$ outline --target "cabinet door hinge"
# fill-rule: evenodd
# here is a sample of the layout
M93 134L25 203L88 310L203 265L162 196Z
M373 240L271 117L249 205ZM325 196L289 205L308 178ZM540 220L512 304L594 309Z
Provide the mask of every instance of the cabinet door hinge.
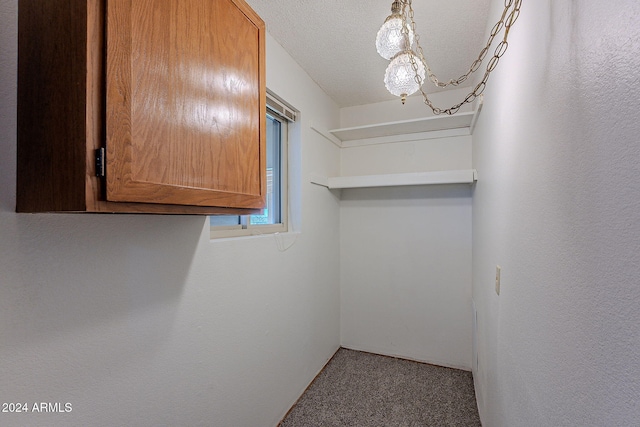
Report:
M96 176L101 177L105 177L106 152L104 146L95 151L95 164Z

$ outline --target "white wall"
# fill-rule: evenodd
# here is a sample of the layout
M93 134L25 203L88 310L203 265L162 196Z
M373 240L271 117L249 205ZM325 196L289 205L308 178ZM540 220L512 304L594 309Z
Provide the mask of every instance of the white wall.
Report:
M349 348L396 356L470 370L472 341L471 296L471 185L441 185L437 186L400 187L342 190L340 215L341 299L341 325L342 345ZM341 154L341 174L358 175L469 169L472 163L471 136L452 137L343 148ZM396 120L405 120L432 115L418 98L409 98L406 105L388 102L341 109L341 126L346 127ZM435 97L444 103L455 103L455 98L465 96L457 91Z
M468 185L343 190L341 206L341 322L342 345L346 347L470 370L471 365L471 189Z
M397 121L417 119L427 117L433 117L434 115L430 108L424 104L422 96L418 93L407 98L405 104L401 103L400 98L393 100L370 104L340 108L340 126L344 128ZM437 92L427 94L436 107L443 108L447 108L457 104L464 100L469 91L468 87L443 91L432 86L424 87L428 92L432 88ZM460 112L468 112L473 110L474 105L466 103L461 107Z
M510 47L488 84L484 107L474 134L474 165L480 175L473 198L473 295L478 311L479 368L474 372L481 418L486 427L553 426L636 426L640 419L640 180L640 123L636 101L640 98L640 3L634 0L598 1L543 1L523 2L522 13L510 36ZM502 287L500 297L494 291L495 266L502 266ZM495 0L491 16L497 16L504 2Z
M328 128L338 127L338 108L269 36L267 43L267 79L269 87L301 111L301 121L295 126L292 156L300 162L293 172L299 179L292 189L298 206L293 212L296 233L282 236L288 250L281 252L274 237L263 237L211 243L206 217L130 215L15 215L17 0L0 0L0 378L2 402L70 402L73 412L65 414L0 414L2 426L20 425L109 426L117 425L262 426L275 425L339 346L339 207L335 195L307 183L310 169L330 175L338 172L339 162L337 148L309 129L309 120Z

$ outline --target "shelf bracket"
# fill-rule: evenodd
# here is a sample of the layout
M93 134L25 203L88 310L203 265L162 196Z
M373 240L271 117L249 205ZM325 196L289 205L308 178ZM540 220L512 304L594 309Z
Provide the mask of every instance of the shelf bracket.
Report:
M339 148L343 148L342 146L342 142L337 138L328 132L320 128L312 123L311 125L310 123L310 128L323 137L335 145Z
M484 100L484 96L482 93L478 98L477 105L476 105L474 113L469 129L470 134L473 135L474 130L477 123L478 118L482 110Z
M328 179L327 177L316 174L311 174L310 177L310 181L313 185L314 184L328 188L330 188L328 183Z

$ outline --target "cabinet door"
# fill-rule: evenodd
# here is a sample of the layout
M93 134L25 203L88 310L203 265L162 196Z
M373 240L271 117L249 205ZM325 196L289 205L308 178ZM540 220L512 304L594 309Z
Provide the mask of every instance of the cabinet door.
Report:
M263 21L241 0L107 0L106 140L107 148L107 200L114 201L252 208L262 208L265 202L266 186L265 141L265 34Z

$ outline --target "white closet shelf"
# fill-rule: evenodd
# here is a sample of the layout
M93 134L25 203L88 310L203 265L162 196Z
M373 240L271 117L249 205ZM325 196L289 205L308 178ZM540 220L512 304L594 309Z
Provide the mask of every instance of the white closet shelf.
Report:
M314 176L311 180L312 183L332 189L365 188L372 187L406 186L425 185L448 184L473 184L477 179L477 171L474 169L466 170L454 170L410 173L388 174L353 176L327 177Z
M476 115L479 111L479 109L474 112L460 113L453 115L442 115L416 119L382 123L353 127L330 130L328 132L341 141L349 141L408 134L417 133L441 131L456 129L469 129L469 134L471 134Z

